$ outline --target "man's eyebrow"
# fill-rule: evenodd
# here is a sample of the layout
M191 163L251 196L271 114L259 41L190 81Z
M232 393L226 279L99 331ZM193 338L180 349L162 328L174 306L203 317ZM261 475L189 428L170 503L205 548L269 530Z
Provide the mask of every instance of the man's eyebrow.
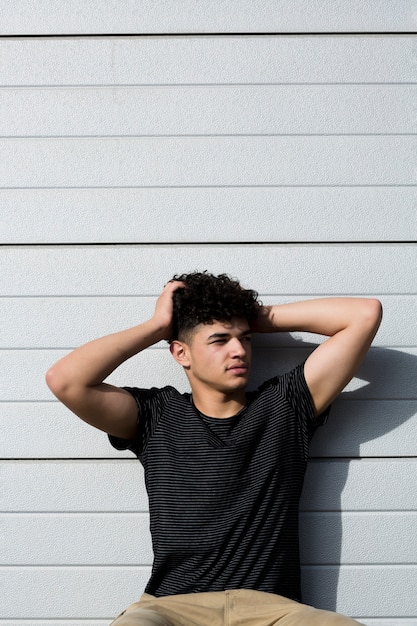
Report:
M226 333L214 333L210 335L209 335L208 339L219 338L225 338L231 335L228 333L224 332Z
M231 336L231 333L224 332L224 333L217 332L210 335L209 334L208 340L215 339L223 338L227 338ZM248 335L252 335L252 331L249 329L240 333L239 337L247 336Z

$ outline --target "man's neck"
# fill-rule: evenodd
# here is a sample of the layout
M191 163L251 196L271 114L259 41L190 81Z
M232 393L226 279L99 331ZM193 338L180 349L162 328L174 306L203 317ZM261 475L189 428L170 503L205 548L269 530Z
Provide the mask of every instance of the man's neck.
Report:
M246 395L245 391L241 390L232 397L224 394L209 394L203 393L193 390L192 397L194 405L199 412L210 417L219 418L219 419L224 418L231 417L239 413L246 404Z

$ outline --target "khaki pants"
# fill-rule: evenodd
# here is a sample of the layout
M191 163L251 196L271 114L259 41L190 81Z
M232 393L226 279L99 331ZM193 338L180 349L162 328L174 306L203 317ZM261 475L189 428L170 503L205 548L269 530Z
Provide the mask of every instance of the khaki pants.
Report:
M111 626L302 626L352 626L360 624L352 619L332 612L321 610L289 600L279 595L249 590L231 590L222 592L196 593L182 595L166 596L159 598L146 594L141 597L140 601L131 605L117 618L112 622Z

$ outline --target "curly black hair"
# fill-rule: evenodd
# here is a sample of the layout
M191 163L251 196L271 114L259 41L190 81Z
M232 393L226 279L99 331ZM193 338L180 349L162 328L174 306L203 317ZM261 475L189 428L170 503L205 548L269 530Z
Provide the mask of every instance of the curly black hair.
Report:
M187 338L189 333L199 324L209 324L215 321L223 322L238 318L245 319L250 322L255 320L262 304L258 299L258 293L253 290L243 288L238 281L223 273L217 276L205 271L173 276L173 280L184 282L185 286L178 288L173 295L173 331L171 340Z

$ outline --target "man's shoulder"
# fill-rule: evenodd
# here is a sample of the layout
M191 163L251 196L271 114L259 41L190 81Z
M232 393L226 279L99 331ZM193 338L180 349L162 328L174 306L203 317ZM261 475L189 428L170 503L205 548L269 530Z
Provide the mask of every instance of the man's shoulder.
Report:
M138 403L144 403L155 402L159 403L172 402L181 403L183 402L190 403L190 394L181 392L171 385L167 385L163 387L157 387L145 388L124 386L123 388L131 394L135 398Z
M261 395L266 393L270 390L283 390L294 381L304 380L304 362L286 371L269 378L260 384L253 392L256 395Z

